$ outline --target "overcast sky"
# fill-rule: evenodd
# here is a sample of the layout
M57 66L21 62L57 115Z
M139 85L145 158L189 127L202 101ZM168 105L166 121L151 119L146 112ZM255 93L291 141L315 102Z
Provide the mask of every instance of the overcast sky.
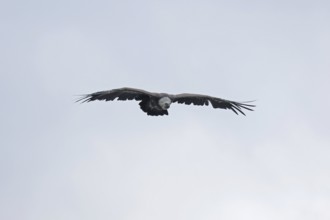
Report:
M163 1L152 0L92 1L64 0L49 1L0 1L0 91L1 97L0 122L0 219L11 220L157 220L251 220L311 220L330 220L330 137L329 133L330 55L330 1L301 0L253 1L189 0ZM126 86L135 87L155 92L182 93L201 93L237 101L256 100L256 110L240 117L229 111L203 107L172 104L167 117L150 117L140 110L137 102L96 102L85 104L74 103L78 95Z

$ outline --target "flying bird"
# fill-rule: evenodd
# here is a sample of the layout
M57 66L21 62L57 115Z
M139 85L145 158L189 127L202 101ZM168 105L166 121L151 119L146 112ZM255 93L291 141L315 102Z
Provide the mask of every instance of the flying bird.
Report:
M142 111L151 116L159 116L168 115L168 110L173 102L174 103L185 104L190 105L190 104L202 106L204 105L208 106L210 102L213 108L228 109L232 110L236 114L240 113L245 115L244 110L254 111L252 109L256 105L246 104L248 102L237 102L223 99L206 95L184 93L175 95L171 94L163 93L154 93L139 89L124 87L125 88L114 89L105 91L101 91L85 95L76 102L89 102L97 100L114 101L115 99L124 101L127 100L133 100L140 101L139 104Z

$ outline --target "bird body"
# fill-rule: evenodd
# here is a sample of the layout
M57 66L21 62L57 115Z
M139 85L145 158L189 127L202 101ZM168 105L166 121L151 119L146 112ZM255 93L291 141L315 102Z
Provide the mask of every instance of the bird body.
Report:
M79 98L78 102L88 102L97 100L112 101L116 99L119 100L133 100L140 101L139 103L141 110L151 116L159 116L168 115L168 110L172 103L186 104L188 105L192 104L201 106L205 105L207 106L210 102L213 108L231 109L236 114L240 113L245 115L242 109L253 111L252 107L256 107L254 105L232 101L205 95L184 93L175 95L164 93L154 93L139 89L125 87L123 88L115 89L104 91L97 92L85 95L80 99Z

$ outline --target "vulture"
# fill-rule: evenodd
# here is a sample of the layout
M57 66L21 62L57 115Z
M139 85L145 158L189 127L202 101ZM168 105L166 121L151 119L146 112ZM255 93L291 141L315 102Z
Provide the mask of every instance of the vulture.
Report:
M161 116L168 115L168 110L173 102L174 103L185 104L190 105L190 104L202 106L211 104L213 108L228 109L232 110L236 114L242 113L241 114L245 115L244 110L254 111L252 109L256 105L245 104L249 102L237 102L206 95L185 93L173 95L174 94L161 93L157 93L149 92L144 90L133 88L123 87L125 88L121 88L97 92L85 95L81 98L76 101L81 103L95 101L95 100L114 101L115 99L123 101L128 100L134 100L139 101L139 103L141 110L150 116Z

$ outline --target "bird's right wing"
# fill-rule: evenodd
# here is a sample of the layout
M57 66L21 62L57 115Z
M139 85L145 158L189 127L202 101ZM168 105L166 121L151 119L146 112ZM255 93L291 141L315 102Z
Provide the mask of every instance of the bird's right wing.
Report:
M125 87L123 88L115 89L97 92L85 95L81 98L76 101L79 102L88 102L97 100L112 101L118 98L117 100L141 100L148 97L152 96L152 93L148 92L148 91L132 88Z

